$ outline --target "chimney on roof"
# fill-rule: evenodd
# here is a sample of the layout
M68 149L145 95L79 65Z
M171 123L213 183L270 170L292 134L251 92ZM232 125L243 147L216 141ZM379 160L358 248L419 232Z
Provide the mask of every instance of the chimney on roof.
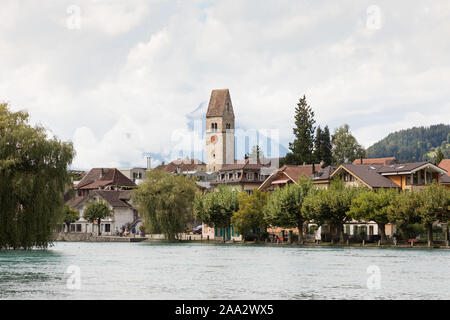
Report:
M325 163L324 162L322 159L320 162L320 167L323 168Z
M303 162L303 166L306 166L306 162Z
M152 157L148 156L146 158L147 169L151 169L151 158Z
M363 164L363 157L361 157L360 160L360 164Z
M313 162L312 167L312 174L314 175L316 172L315 168L315 164Z
M100 178L102 178L104 174L104 169L102 168L101 167Z

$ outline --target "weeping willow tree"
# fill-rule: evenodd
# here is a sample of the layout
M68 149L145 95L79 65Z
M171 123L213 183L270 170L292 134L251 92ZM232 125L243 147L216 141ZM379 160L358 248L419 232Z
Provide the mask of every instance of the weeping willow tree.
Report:
M149 229L150 233L164 233L166 237L169 241L174 241L185 229L187 223L191 221L193 217L192 210L192 204L196 193L198 189L193 179L182 175L173 175L160 170L153 170L148 173L146 178L138 187L134 192L133 199L138 205L139 211L142 215L147 228Z
M227 185L220 185L212 192L200 195L199 193L194 200L194 213L197 218L210 227L219 228L229 228L231 225L231 220L234 212L239 211L239 204L238 195L241 191L241 188L237 188Z
M74 157L74 152L72 144L59 141L57 138L48 138L44 128L39 126L32 127L28 122L30 117L24 112L11 112L6 104L0 104L0 249L11 248L20 248L29 249L33 247L44 248L48 247L56 224L63 221L63 197L65 189L70 183L70 178L66 169Z

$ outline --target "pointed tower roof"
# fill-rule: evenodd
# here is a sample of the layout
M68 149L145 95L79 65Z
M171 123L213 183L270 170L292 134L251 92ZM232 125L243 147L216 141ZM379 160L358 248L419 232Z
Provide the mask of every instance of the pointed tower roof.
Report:
M207 112L206 116L209 117L220 117L224 115L226 110L226 106L228 102L229 103L230 109L230 113L234 116L229 89L217 89L212 91Z

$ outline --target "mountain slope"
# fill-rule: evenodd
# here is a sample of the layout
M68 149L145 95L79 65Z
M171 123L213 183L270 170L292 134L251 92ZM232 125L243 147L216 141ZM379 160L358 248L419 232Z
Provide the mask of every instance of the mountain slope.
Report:
M367 149L367 158L389 157L394 156L401 161L432 161L435 156L435 152L438 147L441 147L446 158L450 158L450 125L441 124L428 127L416 127L389 134L387 137L376 143Z

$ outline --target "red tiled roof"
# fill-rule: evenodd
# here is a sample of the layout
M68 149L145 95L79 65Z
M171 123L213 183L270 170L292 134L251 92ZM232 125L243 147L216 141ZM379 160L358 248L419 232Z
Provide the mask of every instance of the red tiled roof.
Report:
M259 163L250 163L250 162L247 158L245 162L246 163L238 163L232 164L225 166L218 171L221 172L235 170L259 170L264 167L266 167Z
M376 158L358 159L354 160L353 164L355 165L359 164L370 165L378 164L383 165L389 165L394 163L397 161L395 157L388 157L384 158Z
M177 173L178 168L181 172L191 171L195 171L198 170L199 166L205 166L207 165L200 160L198 159L178 159L173 161L166 165L161 164L154 169L161 170L163 170L170 173Z
M448 175L450 175L450 159L443 159L439 164L438 166L443 169L446 170Z
M297 183L301 176L312 177L313 175L313 165L297 165L299 166L291 165L286 165L279 169L280 172L284 172L289 178L293 180L293 182ZM314 164L315 170L321 169L320 164Z
M137 185L118 170L114 168L95 168L90 170L88 174L81 180L77 186L78 189L97 189L101 187L110 186L108 185L120 186L133 187Z

